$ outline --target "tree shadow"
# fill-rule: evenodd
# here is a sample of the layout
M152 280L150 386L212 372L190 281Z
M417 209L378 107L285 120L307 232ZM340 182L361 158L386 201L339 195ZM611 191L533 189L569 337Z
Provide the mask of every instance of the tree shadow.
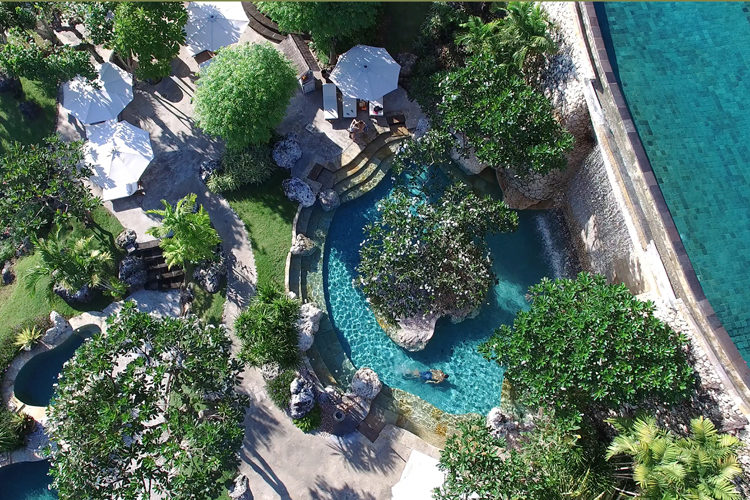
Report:
M317 476L313 487L308 488L308 494L310 499L317 500L326 500L330 499L343 500L376 500L376 496L369 492L358 490L348 484L338 487L330 486L322 476Z
M385 443L378 443L370 444L365 437L357 432L339 437L331 437L327 445L332 451L332 455L339 455L351 469L360 472L372 471L383 472L389 472L394 470L399 459L405 463L406 459L400 455L388 446L383 446Z

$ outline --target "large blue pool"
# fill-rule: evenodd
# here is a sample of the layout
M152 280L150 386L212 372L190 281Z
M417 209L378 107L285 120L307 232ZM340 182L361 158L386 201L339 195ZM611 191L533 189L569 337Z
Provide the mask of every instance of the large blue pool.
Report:
M559 218L552 213L540 212L525 212L520 214L519 230L512 234L492 235L488 240L494 262L493 267L499 282L491 291L478 317L455 324L446 319L439 321L435 334L425 350L414 353L407 352L393 343L379 325L364 296L353 284L359 259L360 243L364 240L363 228L376 214L375 204L390 192L394 182L387 177L376 188L360 198L338 208L328 232L324 257L324 283L330 319L348 355L356 367L368 366L374 369L385 383L416 395L447 412L456 414L472 412L484 413L500 402L503 369L494 362L488 362L476 352L477 345L488 338L501 323L511 323L516 312L527 305L524 297L529 286L539 281L542 277L562 274L568 265L566 254L556 249L563 248ZM450 375L449 383L434 385L408 379L403 376L404 371L439 368Z
M705 294L746 361L750 361L750 187L750 25L748 3L718 3L606 2L596 6L608 51L632 115L665 199Z
M39 461L37 462L23 462L10 465L0 468L0 500L53 500L59 498L55 492L48 489L51 479L48 473L50 466L48 461Z

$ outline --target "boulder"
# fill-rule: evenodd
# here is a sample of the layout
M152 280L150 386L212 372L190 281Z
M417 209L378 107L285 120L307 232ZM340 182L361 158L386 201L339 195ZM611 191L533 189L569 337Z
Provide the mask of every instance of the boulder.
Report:
M318 198L321 204L321 207L326 211L331 211L340 206L340 199L338 194L335 190L331 189L327 189L322 191L318 194Z
M272 152L272 157L274 161L280 168L291 169L302 156L302 150L295 134L289 134L282 140L276 143Z
M415 54L407 52L396 54L395 60L401 67L399 76L404 78L408 78L413 72L414 67L417 61L417 57Z
M315 396L312 382L301 376L294 379L290 385L291 398L290 403L290 415L294 420L302 417L312 410L315 404Z
M252 494L249 487L249 483L247 477L241 474L237 476L231 489L228 490L229 497L233 500L252 500L253 498Z
M56 283L53 286L53 292L63 299L66 303L73 304L85 304L89 302L93 299L93 293L91 289L88 285L84 285L81 289L74 291L69 290L60 284Z
M382 388L382 384L376 372L370 368L366 367L361 367L354 375L350 384L350 391L355 395L363 398L367 400L372 400L378 395Z
M50 320L53 326L46 330L43 340L46 344L55 343L60 337L72 334L73 329L69 322L61 315L55 311L51 311L50 316Z
M308 256L315 252L316 247L313 241L302 233L298 233L295 238L290 249L291 253L294 255Z
M294 178L284 180L282 184L285 194L290 200L299 202L304 207L310 207L315 203L316 197L309 185L299 178L294 177Z
M206 183L212 174L220 169L222 163L218 160L207 160L202 162L199 166L199 175L202 182Z
M310 349L313 343L315 334L318 330L320 320L324 312L313 304L309 302L301 305L296 326L298 334L298 345L300 350L304 352Z
M503 412L498 406L491 409L486 418L486 424L491 435L496 438L504 438L510 447L515 448L518 446L522 433L532 429L534 427L533 423L523 421Z
M27 255L31 252L33 248L33 244L31 242L29 237L25 237L21 243L17 247L15 253L16 257L21 257Z
M15 276L12 270L12 266L11 261L6 261L2 268L2 285L7 285L11 284L14 280Z
M265 381L266 380L270 380L275 378L279 376L281 372L281 366L276 362L270 362L264 364L260 367L261 373Z
M119 267L118 278L127 285L130 290L138 289L144 286L148 278L147 268L143 259L134 255L127 255L120 263Z
M225 259L222 252L218 261L205 261L198 265L193 273L193 277L196 283L208 292L213 294L218 292L221 287L221 282L227 271Z
M115 243L118 247L123 249L130 253L137 249L138 246L136 242L137 238L137 233L133 229L125 228L116 238Z
M408 351L418 351L424 349L434 333L436 322L441 316L437 314L428 314L428 315L405 318L398 321L398 328L394 330L387 329L388 336L397 344Z

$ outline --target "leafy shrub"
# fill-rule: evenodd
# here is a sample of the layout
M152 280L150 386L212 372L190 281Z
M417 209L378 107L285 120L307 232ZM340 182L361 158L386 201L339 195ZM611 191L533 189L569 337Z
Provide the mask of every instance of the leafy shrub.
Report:
M299 302L290 298L277 289L263 286L251 302L247 309L240 314L235 323L235 332L242 342L242 347L239 355L242 360L254 366L258 366L271 362L276 362L283 368L293 368L299 363L298 338L296 327L300 306Z
M16 335L14 343L19 349L28 351L36 343L40 340L44 333L44 332L35 326L25 327L18 333Z
M15 343L16 336L25 328L35 328L44 332L52 325L47 315L41 315L36 318L24 322L15 328L6 336L0 338L0 379L3 376L5 371L12 360L19 352L18 346Z
M276 406L285 411L289 410L289 408L291 397L290 386L297 375L296 371L292 369L287 369L282 372L276 377L267 381L266 384L266 389L269 396Z
M252 146L240 151L228 150L222 159L220 172L216 172L209 177L208 184L209 189L215 192L222 193L236 190L244 186L260 184L269 179L276 168L272 161L270 148L265 144Z
M648 398L671 402L687 397L695 385L693 370L686 359L687 339L654 316L654 305L635 298L623 284L607 284L604 276L582 273L575 279L544 280L530 288L531 308L518 313L512 326L502 325L480 349L488 358L496 360L506 368L505 378L516 391L519 402L528 406L553 408L563 413L583 411L594 405L617 409L624 404L636 404Z
M302 417L297 419L293 419L293 423L301 430L306 433L308 433L319 428L322 420L321 410L317 403L309 413Z
M14 412L2 407L0 410L0 452L9 452L24 446L25 436L33 427L33 419L27 415Z

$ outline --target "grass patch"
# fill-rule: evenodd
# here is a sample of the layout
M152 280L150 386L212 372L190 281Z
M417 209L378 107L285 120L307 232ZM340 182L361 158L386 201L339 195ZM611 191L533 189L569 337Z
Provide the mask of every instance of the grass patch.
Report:
M8 364L18 350L12 345L17 330L30 324L43 323L53 309L68 318L82 312L103 309L113 300L109 297L101 295L90 303L76 308L70 306L56 295L46 293L50 279L44 278L39 280L36 293L32 295L26 287L26 277L31 268L40 263L41 259L37 252L17 260L13 269L17 279L11 284L0 288L0 337L0 373L4 372ZM102 207L98 207L92 214L94 222L93 232L102 242L102 247L110 251L117 261L122 252L114 245L114 238L122 231L122 227L115 217ZM91 233L92 229L86 227L76 220L68 230L67 238L77 238Z
M414 43L420 32L420 28L431 6L431 2L383 2L381 6L381 20L378 24L377 44L387 49L393 57L402 52L412 52Z
M21 78L24 97L19 100L10 93L0 93L0 153L4 153L13 141L29 144L40 142L42 138L51 135L54 131L56 115L56 89L45 86L37 82ZM32 101L41 107L42 111L39 116L32 120L28 120L20 113L19 104L23 100Z
M226 298L226 286L222 287L217 293L213 294L209 293L199 286L195 285L193 288L194 299L191 308L192 312L201 319L204 323L219 326L222 322L223 308Z
M284 289L285 262L291 245L292 223L297 210L297 204L287 199L281 186L281 181L287 177L285 172L278 171L267 181L260 185L246 187L226 195L226 199L244 223L248 231L252 245L258 278L258 286L274 286Z

